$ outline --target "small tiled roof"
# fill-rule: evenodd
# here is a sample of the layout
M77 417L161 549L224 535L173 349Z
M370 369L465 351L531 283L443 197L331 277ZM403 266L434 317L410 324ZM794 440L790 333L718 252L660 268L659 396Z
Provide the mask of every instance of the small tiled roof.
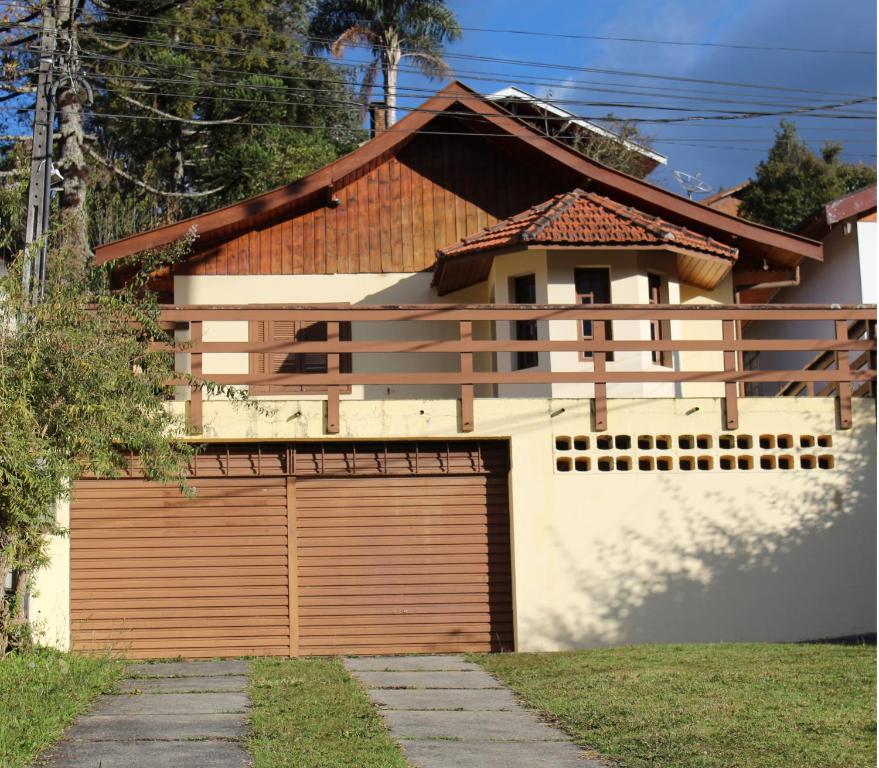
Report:
M437 251L440 258L485 252L520 245L568 245L599 246L642 245L653 246L662 245L716 256L735 261L738 255L737 249L594 193L576 189L570 192L559 195L443 249Z

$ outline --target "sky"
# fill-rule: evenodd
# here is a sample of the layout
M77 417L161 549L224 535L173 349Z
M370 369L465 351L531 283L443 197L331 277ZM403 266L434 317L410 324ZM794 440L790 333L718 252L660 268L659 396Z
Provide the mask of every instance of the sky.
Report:
M482 93L489 93L514 83L538 96L585 102L563 105L570 111L590 118L605 115L611 108L587 102L622 102L633 106L612 110L620 115L648 119L707 113L705 109L777 111L876 95L876 0L737 0L542 0L449 0L465 30L461 40L447 47L448 59L456 77ZM728 188L749 177L770 146L780 117L760 117L722 123L640 124L669 162L649 176L651 182L681 192L671 170L699 173L713 189ZM792 118L812 148L818 150L827 139L844 143L843 159L876 165L876 101L838 110L871 118L850 120L800 116ZM664 45L477 31L473 28L667 40L732 45L767 46L776 50L734 49L701 45ZM590 68L806 90L802 92L675 81L584 71ZM401 105L416 106L424 95L407 95L405 88L436 90L444 84L409 71L400 76ZM870 51L869 55L846 53L811 53L777 50L784 47ZM514 60L519 64L459 59L458 54ZM624 87L636 93L603 92L607 88ZM656 110L648 107L687 107L689 111ZM727 99L729 103L709 102L710 98Z

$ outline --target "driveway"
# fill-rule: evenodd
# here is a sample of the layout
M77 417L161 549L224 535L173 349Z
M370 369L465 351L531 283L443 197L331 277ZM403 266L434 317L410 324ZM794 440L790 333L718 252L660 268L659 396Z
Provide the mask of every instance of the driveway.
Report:
M401 745L410 763L417 768L606 768L605 764L589 759L558 729L541 721L517 702L512 692L475 664L459 656L403 656L347 658L344 665L359 680L378 707L393 736Z
M246 768L250 759L241 743L246 734L248 697L246 693L249 664L245 661L208 661L136 664L128 667L128 675L119 694L100 696L92 712L78 719L46 759L50 768L207 768Z

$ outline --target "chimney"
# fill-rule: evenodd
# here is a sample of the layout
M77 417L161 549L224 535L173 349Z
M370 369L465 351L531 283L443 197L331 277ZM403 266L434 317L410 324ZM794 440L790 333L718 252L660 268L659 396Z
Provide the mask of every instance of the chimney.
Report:
M387 106L385 102L381 101L376 101L369 104L370 137L373 138L379 134L387 130Z

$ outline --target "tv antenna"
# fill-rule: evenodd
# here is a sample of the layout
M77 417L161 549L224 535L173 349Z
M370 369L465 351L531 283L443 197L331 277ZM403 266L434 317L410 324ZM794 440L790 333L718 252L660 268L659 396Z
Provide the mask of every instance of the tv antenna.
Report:
M712 187L702 180L701 173L691 174L678 170L673 170L673 176L687 193L688 199L693 200L693 194L697 192L706 193L713 191Z

